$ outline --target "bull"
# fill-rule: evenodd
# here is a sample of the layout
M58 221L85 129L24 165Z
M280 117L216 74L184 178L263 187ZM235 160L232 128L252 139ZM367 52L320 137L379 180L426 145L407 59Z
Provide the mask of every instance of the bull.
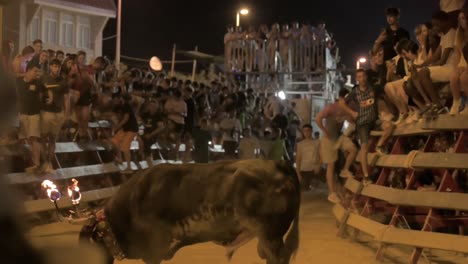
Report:
M119 191L111 198L100 213L81 230L80 237L82 241L88 241L106 248L108 263L113 263L114 259L141 259L147 263L158 264L165 260L170 260L181 247L210 241L226 247L226 255L229 261L236 250L254 238L258 238L257 252L261 259L265 259L267 264L288 264L297 251L299 244L299 228L300 184L294 168L285 161L244 160L242 161L228 161L209 164L185 164L181 165L161 164L136 174L120 187Z

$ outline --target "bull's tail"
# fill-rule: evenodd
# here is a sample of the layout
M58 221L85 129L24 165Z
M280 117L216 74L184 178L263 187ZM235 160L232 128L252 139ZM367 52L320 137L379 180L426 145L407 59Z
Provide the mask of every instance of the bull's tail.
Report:
M284 250L282 254L282 258L284 261L284 263L289 263L292 258L294 258L298 250L299 246L299 206L296 210L296 212L295 217L292 223L292 225L289 231L285 240L284 246Z

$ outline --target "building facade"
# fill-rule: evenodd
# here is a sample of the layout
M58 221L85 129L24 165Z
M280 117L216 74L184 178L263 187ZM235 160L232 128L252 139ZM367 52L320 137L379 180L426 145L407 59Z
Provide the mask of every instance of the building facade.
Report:
M113 0L17 0L5 5L3 9L3 39L13 41L18 52L27 45L31 45L35 39L41 39L44 43L44 49L61 50L67 53L75 53L80 50L86 51L88 55L88 60L102 55L103 29L110 18L115 18L116 14L116 7Z

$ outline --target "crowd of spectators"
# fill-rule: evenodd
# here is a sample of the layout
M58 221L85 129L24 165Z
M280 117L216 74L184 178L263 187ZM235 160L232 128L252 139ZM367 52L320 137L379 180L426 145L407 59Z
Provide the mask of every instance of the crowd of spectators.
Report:
M68 54L58 51L43 50L42 41L36 40L15 57L7 53L2 58L2 68L17 78L15 90L18 101L19 125L18 139L27 141L31 147L32 166L26 169L31 172L53 172L52 160L55 142L64 125L74 124L79 129L72 139L79 142L91 140L88 125L90 120L109 120L112 125L111 134L102 136L114 146L116 163L126 162L126 173L131 173L131 146L133 141L139 142L140 158L152 166L152 144L157 143L160 148L170 149L170 158L186 161L210 162L210 148L221 144L225 158L258 158L295 160L297 172L306 190L315 185L323 163L326 167L326 178L331 202L340 202L334 177L340 153L346 156L338 176L346 178L362 172L364 184L372 183L374 179L367 160L371 130L381 129L383 133L374 150L381 155L387 153L387 143L395 128L446 112L452 115L467 114L462 93L468 86L466 60L468 53L464 35L468 36L466 21L467 11L462 10L465 1L448 1L454 6L447 6L441 1L442 10L433 14L431 23L425 23L415 27L415 41L399 23L400 9L388 8L385 12L388 25L380 34L371 48L369 69L357 69L356 76L357 85L350 91L342 89L337 100L320 111L314 119L322 134L312 137L313 129L308 120L303 120L294 105L272 93L260 93L223 80L199 82L168 76L162 72L154 72L148 68L136 68L119 71L103 57L95 58L90 65L86 65L86 53ZM281 44L289 50L306 36L313 40L333 45L323 22L314 31L307 23L300 28L297 22L291 28L275 24L270 31L263 25L257 33L252 27L245 34L239 27L236 34L230 26L224 41L227 45L226 61L228 69L239 63L236 53L240 50L245 58L252 59L258 55L249 54L237 41L247 39L260 42L281 53ZM179 157L181 144L185 144L185 153ZM12 44L7 42L3 47L13 51ZM356 155L360 161L360 170L355 167ZM241 68L252 64L243 60ZM300 61L308 56L299 53ZM450 147L439 147L449 152ZM346 120L350 125L345 129Z
M350 91L342 90L336 103L327 106L316 117L317 124L323 133L323 138L320 145L322 162L327 166L327 180L329 191L329 201L340 202L334 177L334 169L340 152L345 154L346 160L339 175L346 178L355 176L350 170L357 154L361 167L352 171L363 175L363 184L369 184L376 180L375 175L369 169L368 154L370 146L369 139L372 130L383 130L383 134L376 144L375 151L379 154L388 154L387 143L395 128L418 122L425 118L436 118L439 114L446 113L452 115L467 115L468 109L465 105L468 82L466 67L467 49L467 24L466 19L468 12L464 7L465 1L441 1L440 4L441 9L432 14L432 21L418 25L414 31L415 40L411 39L409 32L399 24L400 10L396 8L387 8L385 13L388 26L381 31L370 52L369 69L357 69L356 76L357 85ZM447 140L447 135L441 135L436 137L434 146L430 150L437 152L452 152L455 140ZM420 183L420 190L428 190L437 185L437 177L425 173L427 180ZM351 122L355 133L342 133L345 121ZM395 177L396 186L406 186L405 181L398 181L398 173ZM422 150L417 143L411 150ZM461 97L464 90L466 97Z
M24 48L22 53L15 57L3 56L3 70L16 78L16 87L8 87L15 92L18 103L18 117L19 129L12 129L18 132L9 135L12 140L28 143L31 150L32 165L25 170L32 173L53 172L56 167L53 163L56 141L74 141L81 143L97 139L88 126L89 122L108 120L111 124L111 132L99 134L100 139L111 142L115 153L115 163L126 162L124 173L131 173L131 143L137 141L140 149L138 160L145 160L152 166L154 152L152 146L156 143L159 148L169 149L169 158L184 161L209 162L209 148L221 145L226 158L245 158L264 157L274 159L292 158L297 131L305 120L300 120L293 107L273 94L260 94L251 89L245 89L224 80L217 80L198 82L168 76L163 72L155 72L147 67L121 70L120 75L116 69L106 58L100 57L93 59L91 64L86 64L86 53L81 51L76 54L65 54L59 51L44 50L42 40L35 40L32 45ZM179 151L181 144L185 144L186 153ZM72 135L63 131L75 131Z
M336 47L336 43L332 38L332 34L328 33L325 22L322 21L315 27L308 23L301 24L298 22L280 24L278 23L273 24L270 29L265 23L257 29L251 25L245 30L241 27L228 26L224 39L225 49L225 71L242 71L251 72L258 71L262 72L267 71L271 72L280 71L307 72L317 70L325 66L325 47L329 48L333 53L337 52Z

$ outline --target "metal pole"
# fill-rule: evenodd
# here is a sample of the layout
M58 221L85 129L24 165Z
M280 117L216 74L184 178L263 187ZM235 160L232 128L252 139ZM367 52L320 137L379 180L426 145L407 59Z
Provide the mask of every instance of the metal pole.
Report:
M192 80L190 81L194 82L195 81L195 77L197 65L197 61L196 58L193 62L192 76ZM198 46L196 46L195 49L196 53L198 50Z
M116 43L115 65L120 76L120 64L121 44L121 14L122 4L122 0L118 0L117 21Z
M173 47L172 54L171 69L170 76L173 77L174 75L175 66L176 50L176 44L174 44Z

